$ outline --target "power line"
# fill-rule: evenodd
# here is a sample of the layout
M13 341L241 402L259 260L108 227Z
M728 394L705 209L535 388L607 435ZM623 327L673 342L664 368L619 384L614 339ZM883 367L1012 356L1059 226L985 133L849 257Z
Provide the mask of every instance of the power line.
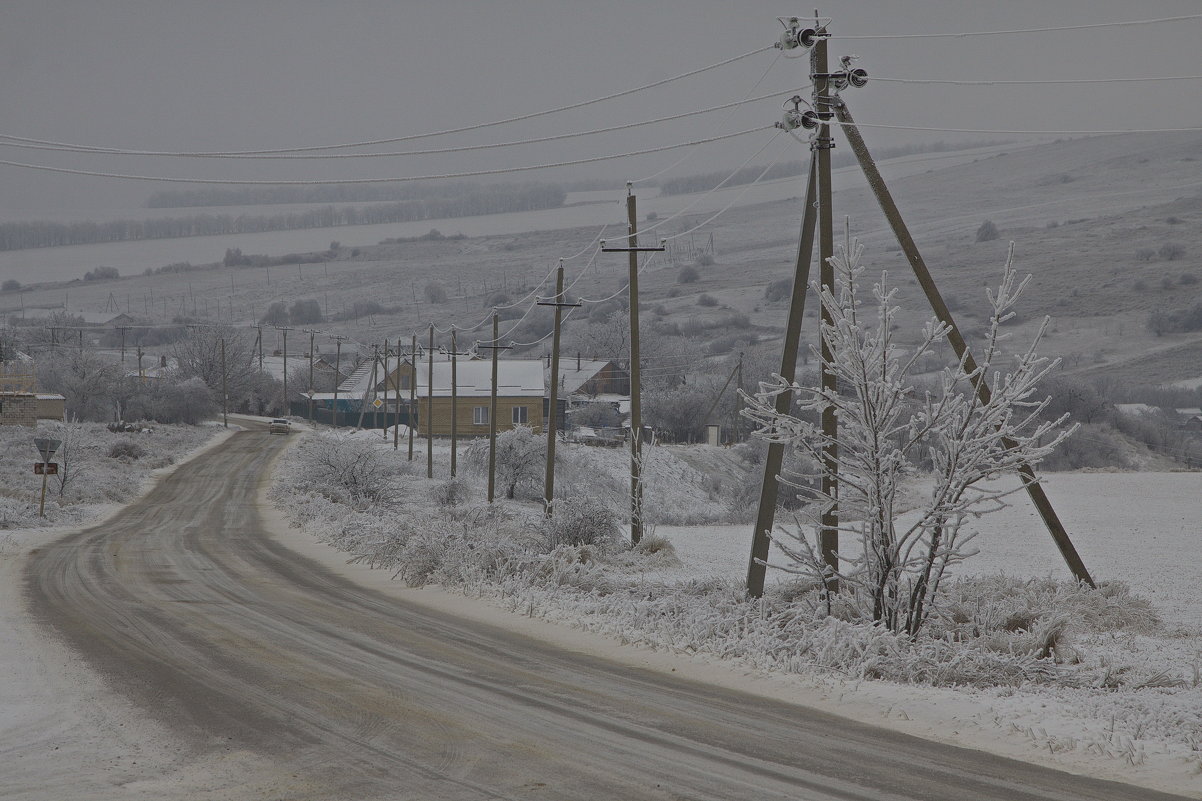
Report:
M1030 130L963 128L897 125L889 124L874 124L855 121L854 127L935 132L977 133L1025 135L1108 135L1150 133L1195 132L1202 132L1202 126L1166 128L1098 130ZM839 125L854 125L834 119L824 120L824 124Z
M418 150L362 153L327 153L219 154L183 151L160 151L99 147L23 139L0 134L0 146L56 152L84 153L88 154L182 158L292 160L349 159L435 155L505 148L565 140L625 130L702 115L780 96L781 91L709 107L657 118L607 127L511 141ZM802 89L788 90L794 94Z
M412 135L354 142L304 147L233 151L209 151L191 154L198 157L239 156L255 156L282 153L297 153L324 150L345 149L395 143L477 130L489 127L532 119L581 108L661 86L739 61L745 58L773 49L775 45L769 45L699 68L637 87L603 96L549 109L488 122ZM29 143L87 147L64 143L4 135L7 139ZM93 148L99 152L106 148Z
M874 74L871 79L873 81L912 84L960 85L971 86L1014 85L1071 84L1154 82L1190 80L1202 80L1202 75L1112 78L1101 78L1081 79L1077 78L1025 80L966 80L944 79L920 79L880 77Z
M643 155L729 139L770 129L775 126L760 126L741 131L659 147L627 152L552 163L432 175L341 179L274 180L184 178L113 173L55 167L46 165L0 160L1 165L65 174L156 182L222 185L264 185L268 186L394 183L504 174L578 165Z
M669 165L649 175L631 181L630 184L638 184L650 181L674 169L694 154L696 150L691 148ZM783 55L784 51L780 51L752 86L748 90L746 94L749 95L756 90ZM812 86L812 81L808 86L798 89L798 93Z
M853 40L934 38L956 38L1045 32L1064 31L1152 24L1202 19L1202 14L1116 22L1018 29L946 33L894 34L868 35L835 35L831 38Z

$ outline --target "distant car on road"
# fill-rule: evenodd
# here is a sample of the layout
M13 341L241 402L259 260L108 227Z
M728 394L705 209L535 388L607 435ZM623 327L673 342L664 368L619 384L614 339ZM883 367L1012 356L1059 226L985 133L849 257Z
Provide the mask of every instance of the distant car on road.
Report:
M276 418L271 421L269 425L269 433L277 433L288 434L291 430L291 424L289 420L281 418Z

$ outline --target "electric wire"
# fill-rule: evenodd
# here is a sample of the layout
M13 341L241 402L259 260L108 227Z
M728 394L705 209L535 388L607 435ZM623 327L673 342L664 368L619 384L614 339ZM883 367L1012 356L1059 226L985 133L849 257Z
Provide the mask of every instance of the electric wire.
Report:
M1111 78L1077 78L1018 80L970 80L948 79L928 79L881 77L874 74L870 77L872 81L909 84L961 85L970 86L1015 85L1073 84L1152 82L1195 80L1202 79L1202 75L1193 75Z
M649 175L631 181L630 184L638 184L650 181L674 169L685 161L697 152L695 148L691 148L679 158L667 166ZM783 52L782 50L772 61L758 79L747 92L748 95L755 91L767 76L779 60ZM803 91L806 87L796 90L799 92Z
M210 154L179 151L161 151L126 149L43 143L34 144L23 141L7 141L13 138L0 133L0 146L47 151L109 155L217 159L299 160L341 159L418 156L456 153L504 148L557 141L625 130L702 115L776 97L782 93L775 92L710 107L647 120L595 129L511 141L418 150L362 153L297 153L252 155L242 154Z
M342 179L273 180L188 178L114 173L55 167L46 165L0 160L0 165L65 174L155 182L221 185L261 185L274 186L297 185L309 186L316 185L394 183L506 174L585 164L662 152L674 149L730 139L766 130L774 126L759 126L739 131L670 145L627 152L551 163L431 175Z
M693 232L715 220L741 200L744 195L762 179L776 164L780 159L783 153L772 160L753 181L748 184L723 208L700 223L690 228L667 237L662 237L666 241L671 241Z
M661 86L715 69L772 49L775 45L769 45L699 68L637 87L603 96L553 108L488 122L398 137L326 145L256 150L228 151L204 151L192 153L195 157L239 156L266 155L280 153L295 153L374 146L466 132L532 119L581 108ZM32 143L83 147L102 152L105 148L4 135L6 139Z
M705 192L699 195L680 209L662 220L658 220L652 225L634 232L633 236L647 234L686 214L692 208L723 187L773 143L782 131L778 129L774 135L758 149L736 167L727 177ZM769 167L774 166L779 157ZM764 177L762 172L760 178Z
M1202 131L1202 126L1162 128L1132 129L1117 129L1105 130L1101 129L1083 130L1030 130L1006 129L962 128L865 123L861 122L847 123L833 118L824 122L832 125L869 128L938 132L1007 134L1018 135L1107 135L1155 133L1196 132Z
M942 33L859 35L831 35L836 39L859 40L888 39L945 38L961 38L985 36L1063 31L1153 24L1202 19L1202 14L1101 23L1019 29Z

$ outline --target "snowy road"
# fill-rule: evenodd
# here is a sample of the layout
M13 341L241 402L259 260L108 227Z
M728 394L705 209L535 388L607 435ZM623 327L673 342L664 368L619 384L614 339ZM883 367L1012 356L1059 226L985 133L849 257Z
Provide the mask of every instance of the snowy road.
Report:
M195 774L210 765L240 777L242 789L220 793L222 798L353 799L958 799L1155 799L1169 796L1071 775L908 737L804 709L566 651L510 631L475 623L386 597L332 573L266 537L257 505L259 486L285 439L250 430L186 464L143 499L101 526L45 546L31 556L25 574L31 608L121 694L172 736ZM142 797L131 787L106 780L73 740L58 760L32 759L48 738L26 730L22 742L4 742L0 771L0 796L9 799ZM193 786L157 785L154 798L199 797ZM251 754L230 767L228 754Z

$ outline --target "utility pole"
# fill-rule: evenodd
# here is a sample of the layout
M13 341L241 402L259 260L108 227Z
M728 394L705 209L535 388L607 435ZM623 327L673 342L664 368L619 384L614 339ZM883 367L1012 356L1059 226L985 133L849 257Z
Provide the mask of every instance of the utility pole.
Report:
M140 343L137 347L136 353L138 364L138 370L139 380L144 383L145 377L143 369L143 358L145 353Z
M394 451L399 450L399 423L400 395L399 376L401 364L400 340L398 339L396 343L397 359L396 369L392 372L394 394L393 419L393 445Z
M989 403L992 393L984 375L980 372L964 338L934 281L900 213L845 104L838 99L834 107L844 133L893 232L936 316L950 328L947 338L968 374L976 376L973 381L975 391L982 403ZM1019 471L1027 492L1075 579L1092 587L1096 585L1030 465L1023 465ZM1005 439L1002 443L1009 449L1016 445L1013 440Z
M451 478L456 478L457 458L457 404L458 400L457 393L457 342L455 329L452 325L451 334L451 437L450 474Z
M263 370L263 359L262 336L262 326L256 326L257 336L255 346L258 354L259 368L261 373Z
M389 340L385 338L384 342L382 356L382 382L384 386L384 403L385 425L383 429L383 440L387 443L387 420L388 376ZM379 428L378 421L379 407L373 403L373 427ZM373 378L373 390L376 384Z
M562 320L562 307L579 307L581 303L565 303L563 296L564 270L561 259L557 272L556 294L553 302L537 301L537 305L554 306L553 342L550 369L550 394L547 418L545 422L547 439L547 447L544 489L544 513L546 517L552 517L554 497L554 468L557 427L561 324Z
M817 159L816 151L812 151L794 272L791 300L788 314L779 376L790 384L794 381L804 309L809 279L817 215L816 205ZM747 589L749 596L759 598L763 595L767 561L770 547L770 533L773 529L778 496L778 478L783 464L784 442L769 442L764 464L764 470L747 574ZM775 397L775 409L781 415L789 412L793 397L791 392L782 392Z
M489 420L489 457L487 501L493 503L495 495L495 483L497 416L498 358L498 351L509 348L499 344L499 315L494 307L492 318L492 345L477 345L478 348L487 348L492 350Z
M314 415L313 395L314 391L314 358L315 338L316 330L312 329L303 329L304 333L310 333L309 361L309 370L308 393L309 397L308 410L308 416L311 423L316 429L316 422Z
M341 382L340 359L340 353L342 341L347 338L345 335L335 335L330 337L336 341L335 385L333 395L333 405L332 424L334 428L338 428L338 398L339 386Z
M629 285L628 290L631 360L630 365L631 387L631 427L632 431L631 456L631 542L636 545L642 540L643 531L642 439L639 329L638 254L636 198L631 191L631 184L628 183L627 211L628 217L628 246L630 250L628 258Z
M222 373L222 398L223 426L228 428L228 400L227 381L226 358L226 352L224 336L220 338L220 349Z
M741 393L744 391L743 378L743 372L744 352L740 352L737 367L736 389L734 415L734 419L732 429L732 435L735 443L740 442L739 431L743 398Z
M829 121L833 115L832 108L831 80L828 75L828 38L826 28L821 28L812 51L812 77L814 84L814 108L821 121L814 144L818 166L819 255L820 286L822 290L834 291L833 244L833 221L830 150L834 147ZM837 464L838 456L838 422L833 405L828 405L822 410L821 421L826 445L823 450L824 467L821 488L824 497L832 501L820 517L820 552L828 571L825 583L827 592L832 594L838 591L837 573L838 569L839 525ZM821 366L820 383L823 393L837 393L837 379L831 364L833 354L826 339L820 337ZM833 325L833 318L824 306L820 311L823 326Z
M278 330L282 332L283 373L284 414L285 417L290 415L291 410L288 395L288 374L287 359L288 355L287 344L287 332L293 329L286 327L279 327ZM260 359L262 358L261 343L260 344ZM260 370L262 368L260 361Z
M417 354L417 347L416 334L413 332L412 336L410 357L411 363L410 398L407 417L408 421L408 461L412 461L414 453L414 427L413 414L416 409Z
M434 390L433 383L434 325L432 322L429 327L429 332L427 406L427 478L433 478L433 459L432 452L433 430L433 402Z
M638 253L645 251L664 251L666 246L662 243L659 248L639 248L637 237L637 219L636 200L631 190L632 184L627 182L627 202L628 232L626 248L607 248L603 239L601 243L603 252L627 252L629 277L628 288L629 296L631 408L631 542L636 545L643 537L642 507L643 493L641 474L642 450L638 298Z
M121 361L123 364L126 360L126 352L125 345L126 333L129 329L127 325L119 327L120 337L120 343Z

